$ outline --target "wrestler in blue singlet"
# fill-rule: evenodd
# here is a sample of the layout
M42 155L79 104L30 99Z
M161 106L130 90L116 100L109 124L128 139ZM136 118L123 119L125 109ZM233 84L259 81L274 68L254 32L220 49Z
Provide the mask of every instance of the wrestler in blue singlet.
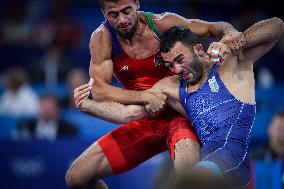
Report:
M197 165L197 167L205 167L217 173L230 178L234 186L240 187L248 184L250 179L249 148L250 136L255 117L256 108L255 104L249 104L236 99L228 90L220 78L218 71L218 65L213 65L208 74L207 78L198 90L194 92L188 92L186 81L182 80L180 84L179 91L180 101L184 108L196 132L200 139L201 145L201 160Z

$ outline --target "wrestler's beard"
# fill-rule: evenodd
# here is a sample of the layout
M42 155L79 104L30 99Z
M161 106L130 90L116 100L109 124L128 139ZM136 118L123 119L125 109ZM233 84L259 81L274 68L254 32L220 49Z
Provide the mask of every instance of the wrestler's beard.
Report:
M127 39L131 39L133 37L137 30L138 22L138 15L137 18L134 24L131 28L130 31L126 32L123 32L117 29L112 26L111 27L117 35L121 36L122 37Z
M186 79L186 82L190 85L194 85L198 83L201 79L204 73L204 65L206 65L206 63L201 61L196 57L198 56L194 56L193 59L193 61L186 66L184 66L184 69L186 69L186 72L192 73L193 77L188 81ZM182 75L183 73L177 75L180 77L178 78L183 79Z

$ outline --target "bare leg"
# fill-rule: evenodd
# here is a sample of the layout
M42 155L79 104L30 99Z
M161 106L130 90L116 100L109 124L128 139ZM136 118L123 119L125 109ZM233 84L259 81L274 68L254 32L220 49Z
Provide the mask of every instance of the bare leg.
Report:
M174 151L175 155L174 164L172 167L172 159L167 159L164 163L157 180L156 183L156 188L159 189L174 189L178 188L180 189L192 187L190 185L186 185L187 187L183 187L182 185L184 185L188 182L190 181L187 180L191 179L190 174L191 173L194 166L199 160L200 156L199 149L199 144L195 141L188 139L180 139L175 145Z
M105 183L101 180L100 179L106 176L109 176L114 174L110 166L108 161L100 147L97 142L95 142L80 155L72 164L68 170L65 178L67 184L69 188L80 189L107 189L107 187Z
M200 160L200 150L199 152L200 147L198 143L196 141L189 139L180 139L175 145L175 154L174 165L175 173L177 177L181 176L185 174L192 169L195 164Z
M88 189L108 189L107 185L102 181L104 180L99 180L97 181L96 181L92 184L89 185Z

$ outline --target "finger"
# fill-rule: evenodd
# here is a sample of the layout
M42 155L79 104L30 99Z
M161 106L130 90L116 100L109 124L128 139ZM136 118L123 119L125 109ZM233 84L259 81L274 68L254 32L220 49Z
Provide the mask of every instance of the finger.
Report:
M213 50L213 44L211 43L208 48L207 53L209 55L210 55L212 50Z
M91 90L89 86L88 88L83 89L85 90L78 91L75 93L74 94L74 98L78 98L79 97L83 94L89 92Z
M76 107L76 108L80 108L82 104L82 101L78 100L80 99L76 99L74 100Z
M80 110L81 106L82 106L82 102L78 103L76 103L76 108Z
M83 102L84 104L85 100L82 100L78 101L77 109L78 108L81 112L81 110L83 106Z
M219 56L220 51L219 50L215 50L215 53L214 51L210 57L215 60L216 60L220 57Z
M91 86L93 86L94 82L94 79L92 78L90 78L88 85Z
M213 63L218 64L220 64L220 60L219 56L220 50L220 44L214 43L213 48L215 48L211 51L210 55L211 59L213 62Z
M221 47L222 49L221 43L217 43L219 44L216 44L214 48L215 50L213 53L212 59L213 58L217 58L221 55L219 55L220 53Z
M89 95L91 91L92 88L90 87L88 88L87 88L81 91L79 96L85 95Z
M91 91L92 87L88 85L88 87L76 92L75 94L74 92L74 97L77 98L83 94L88 93Z
M223 43L220 49L219 55L221 58L224 54L227 48L227 46Z
M218 56L219 50L218 46L216 42L214 42L210 44L210 52L208 48L208 52L207 52L209 56L213 58L217 58Z
M74 93L85 89L86 88L90 86L87 84L83 84L85 85L82 85L78 87L74 90Z
M208 49L207 54L209 54L210 57L214 56L214 54L215 56L218 50L218 43L216 42L214 42L210 44L210 48Z
M78 97L79 100L83 100L83 99L87 98L90 93L90 91L88 91L82 94Z
M83 96L85 96L90 94L91 90L88 88L86 89L85 89L79 93L78 92L78 97L85 95Z

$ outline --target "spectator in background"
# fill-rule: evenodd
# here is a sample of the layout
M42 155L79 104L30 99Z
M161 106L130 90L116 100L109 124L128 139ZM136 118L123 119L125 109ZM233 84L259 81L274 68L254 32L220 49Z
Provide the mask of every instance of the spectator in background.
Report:
M268 131L268 139L267 143L262 145L253 152L253 157L254 159L275 160L279 160L284 161L284 111L279 111L273 116L268 128L267 133Z
M270 157L272 159L277 159L283 161L284 161L284 111L282 111L275 114L271 122L268 130L269 140L269 151L270 152L266 153L266 158Z
M24 46L29 46L29 43L31 39L31 35L32 27L31 23L26 18L26 5L24 1L20 1L12 0L4 10L4 15L5 13L6 17L3 22L0 26L0 33L3 35L0 35L0 41L3 41L2 42L1 46L3 44L11 46L11 45Z
M67 1L53 1L51 5L47 19L41 20L36 26L35 24L35 29L33 33L33 38L36 45L40 47L47 47L55 43L69 49L77 49L82 47L83 34L81 25L74 19L69 16L69 7L70 3Z
M6 81L6 85L3 93L0 98L0 114L4 115L15 116L35 116L38 112L38 98L36 94L30 87L28 83L28 78L27 74L24 69L18 68L12 68L7 74Z
M263 160L264 166L260 169L257 168L258 165L256 163L256 185L262 185L262 188L271 187L275 181L273 181L276 177L280 178L282 184L281 184L284 189L284 172L283 168L284 162L284 111L280 111L275 114L272 119L268 128L268 142L254 151L253 154L253 159L259 160ZM277 169L277 163L283 169ZM267 179L267 178L271 178L273 180ZM265 178L259 178L264 176Z
M34 119L26 120L28 121L23 121L19 123L18 129L14 136L14 139L18 140L35 138L33 139L40 139L53 141L59 138L66 137L76 137L78 133L77 128L70 124L60 118L59 113L59 108L57 100L54 96L46 94L42 96L40 100L39 113L38 117Z
M65 108L75 108L75 106L73 98L73 92L75 89L76 88L88 82L88 73L82 68L75 68L71 70L70 71L67 76L67 80L66 83L68 92L67 93L68 95L64 97L61 101L61 105Z
M32 68L32 69L34 81L41 82L43 82L47 88L51 88L54 87L60 83L66 82L65 81L68 73L72 66L72 63L66 58L64 48L58 45L51 45L47 51L46 56L45 54L35 67L34 64Z

